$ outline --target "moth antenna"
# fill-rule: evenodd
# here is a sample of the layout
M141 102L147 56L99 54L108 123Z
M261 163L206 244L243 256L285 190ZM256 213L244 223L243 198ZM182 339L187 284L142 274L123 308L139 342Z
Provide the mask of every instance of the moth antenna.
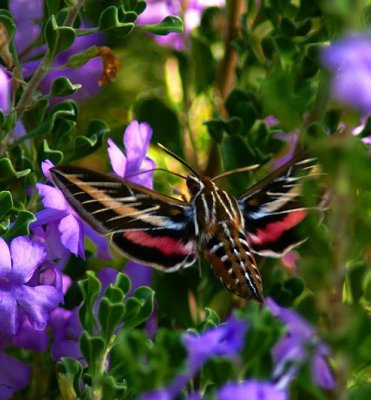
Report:
M125 179L133 177L138 175L147 173L152 172L161 171L166 172L179 177L185 180L187 179L186 177L182 175L172 171L168 170L164 168L154 168L146 170L136 172L136 173L129 175L128 175L124 177Z
M188 163L179 156L161 144L159 143L156 144L160 147L161 151L162 150L172 157L178 161L191 171L195 176L199 178L200 176Z
M212 178L212 181L215 181L229 175L231 175L236 173L240 173L252 170L257 168L261 165L257 164L255 164L253 165L244 167L231 170L231 171L224 172Z

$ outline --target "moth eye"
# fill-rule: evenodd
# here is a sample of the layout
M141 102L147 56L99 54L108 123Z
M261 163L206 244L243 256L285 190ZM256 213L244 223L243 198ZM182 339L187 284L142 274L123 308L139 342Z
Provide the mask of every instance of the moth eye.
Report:
M186 183L190 194L193 195L197 194L200 190L201 186L200 181L195 177L191 175L190 174L187 178Z

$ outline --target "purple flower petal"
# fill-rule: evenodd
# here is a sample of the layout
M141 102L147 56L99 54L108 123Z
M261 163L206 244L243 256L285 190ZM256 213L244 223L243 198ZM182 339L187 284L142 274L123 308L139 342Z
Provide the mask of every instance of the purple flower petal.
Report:
M361 111L366 115L371 113L371 38L366 36L357 35L353 35L333 43L322 51L322 63L333 72L332 85L332 92L335 98Z
M79 256L80 258L85 259L84 245L83 240L83 227L81 222L77 220L74 216L70 214L65 217L60 221L59 225L59 229L61 236L61 241L64 246L74 254Z
M59 307L52 311L49 323L53 331L54 340L51 349L52 357L54 361L58 361L62 357L72 357L79 360L82 360L82 356L79 345L79 338L82 332L82 327L78 315L78 308L73 309L72 311Z
M54 187L45 184L37 183L36 186L42 199L42 202L45 207L51 208L59 210L65 210L68 206L66 201L63 195L60 190Z
M34 329L31 325L29 321L25 319L19 329L18 334L13 337L13 343L19 347L22 347L28 349L32 349L38 352L44 352L48 349L49 341L49 337L48 333L46 329L42 330Z
M242 383L229 383L222 387L219 391L218 396L218 400L284 400L288 399L286 392L278 389L275 385L269 382L252 380Z
M159 389L159 390L152 391L144 394L140 397L140 400L173 400L173 399L167 391L163 389Z
M10 81L9 77L5 71L1 66L0 69L0 109L6 112L9 110L10 89Z
M131 287L130 291L128 295L132 295L137 288L141 286L149 286L152 280L153 269L149 267L133 261L129 261L125 266L125 271L124 269L125 274L129 276L131 283Z
M123 177L125 176L126 166L126 161L127 163L126 157L116 144L114 143L112 139L108 138L108 144L109 146L107 150L113 170L119 177Z
M198 336L187 332L183 337L184 343L188 351L191 371L196 371L210 356L233 356L238 354L244 343L245 335L247 330L247 326L245 322L232 319L231 320L217 327L205 332Z
M19 326L19 322L17 318L17 303L15 298L12 293L4 290L0 290L0 331L6 335L14 335L17 331Z
M44 261L46 257L46 253L45 248L38 243L32 241L27 237L21 236L16 238L11 242L10 249L13 262L13 266L12 270L13 276L17 275L17 280L22 283L26 283L32 276L36 268Z
M53 309L57 307L60 302L60 292L53 287L48 285L42 285L35 287L23 286L15 291L15 295L18 303L24 310L31 323L31 327L38 329L44 329L49 316L49 312Z
M12 357L3 352L0 352L0 388L1 386L0 395L0 400L5 400L10 398L16 391L24 389L29 383L31 375L31 369L23 363Z
M336 385L333 375L329 367L327 360L323 356L315 355L313 360L311 369L312 377L315 383L322 388L329 390L334 389Z
M126 152L127 158L127 166L126 175L130 175L138 171L142 163L146 156L149 146L150 141L152 136L152 128L148 124L144 122L140 123L137 121L132 121L128 126L125 131L124 138L124 144Z
M11 270L11 259L10 252L8 246L4 240L4 239L0 238L0 280L2 277L6 277Z

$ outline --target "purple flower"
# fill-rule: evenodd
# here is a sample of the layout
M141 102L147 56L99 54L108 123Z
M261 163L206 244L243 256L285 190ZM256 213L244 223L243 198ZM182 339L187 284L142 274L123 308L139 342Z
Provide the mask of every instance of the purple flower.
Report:
M278 341L273 350L273 355L276 365L273 374L276 378L280 380L280 386L285 387L296 375L301 366L306 362L310 362L312 378L315 383L322 388L327 389L333 389L336 385L330 369L326 360L329 354L329 350L327 346L321 342L312 326L300 316L292 310L280 307L271 299L267 299L266 304L275 316L282 320L286 324L287 330L287 335Z
M6 335L16 335L18 332L22 323L26 318L30 323L33 329L41 329L45 328L50 312L54 309L63 301L63 297L61 281L61 275L48 263L44 268L46 257L46 249L40 244L32 241L28 238L23 236L13 239L9 248L5 241L0 238L0 331Z
M57 361L62 357L72 357L78 360L82 360L82 356L79 345L79 338L82 332L82 327L79 319L77 307L72 310L69 310L59 307L52 311L50 318L50 323L53 333L53 343L51 347L52 360Z
M352 35L332 44L323 50L322 58L323 64L332 71L333 75L332 82L332 92L335 98L359 110L366 115L371 113L371 38L367 36L356 35Z
M17 25L17 29L15 37L15 42L18 53L22 52L32 43L36 40L40 33L41 29L37 23L43 16L43 0L35 0L31 2L27 0L11 0L9 3L9 9Z
M207 331L199 335L188 333L184 335L183 340L188 352L188 357L189 369L194 374L211 356L227 356L232 357L238 354L243 346L247 327L246 323L242 321L238 321L234 319L230 319L228 322Z
M13 396L16 391L21 390L28 386L30 380L31 374L30 368L23 363L19 361L5 353L1 351L0 354L0 400L4 400L8 399Z
M153 188L153 171L146 173L143 171L152 170L155 166L154 161L146 156L152 135L152 128L145 122L132 121L125 130L123 137L123 142L125 149L125 155L120 149L109 137L108 142L108 153L113 170L118 176L151 189ZM135 262L128 262L125 268L125 272L130 278L132 282L131 294L138 286L149 285L152 277L152 269Z
M209 330L199 335L191 333L186 333L182 338L188 353L188 373L177 377L175 379L169 387L169 393L174 397L199 370L208 359L214 356L236 357L244 345L245 336L247 329L246 323L242 321L238 321L234 319L230 319L229 321L215 328Z
M82 222L68 203L59 189L46 184L37 183L36 186L42 198L43 205L47 208L36 213L36 221L32 223L31 228L36 235L44 240L48 251L48 255L50 259L61 258L66 256L66 248L72 253L84 259L85 258L84 245L84 234L86 234L96 243L98 250L98 256L101 258L110 258L109 251L109 246L106 238L98 234L86 224ZM48 160L42 163L42 169L46 178L51 179L49 171L54 165Z
M153 188L153 172L144 173L140 173L154 168L155 164L153 160L146 156L152 135L152 128L145 122L132 121L128 126L124 132L123 141L125 149L125 154L120 150L118 146L114 143L112 139L108 138L108 153L113 170L120 177L149 188Z
M225 7L225 0L190 0L185 3L180 0L169 1L157 0L148 0L146 10L141 14L140 14L137 20L139 24L153 24L158 23L164 19L167 15L173 15L181 17L184 22L184 29L187 37L191 31L199 25L201 19L202 13L206 8L215 6L218 7ZM182 35L175 33L171 33L165 36L154 36L156 41L161 44L171 46L181 51L184 47Z
M286 392L279 389L272 383L263 381L250 380L246 382L240 383L229 383L224 386L219 390L218 395L218 400L286 400L287 396Z

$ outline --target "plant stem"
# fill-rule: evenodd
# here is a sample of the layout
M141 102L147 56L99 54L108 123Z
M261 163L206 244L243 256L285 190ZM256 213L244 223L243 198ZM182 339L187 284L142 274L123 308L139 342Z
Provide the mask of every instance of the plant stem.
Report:
M238 55L233 47L233 42L239 35L241 22L241 18L246 9L246 0L230 0L227 4L227 22L225 40L225 49L224 56L220 64L217 76L216 85L216 91L219 98L219 112L222 117L226 117L227 113L224 106L226 100L233 87L235 80L235 71L238 59ZM204 173L209 176L215 176L220 165L220 157L218 145L215 141L212 141L210 148L208 161Z

